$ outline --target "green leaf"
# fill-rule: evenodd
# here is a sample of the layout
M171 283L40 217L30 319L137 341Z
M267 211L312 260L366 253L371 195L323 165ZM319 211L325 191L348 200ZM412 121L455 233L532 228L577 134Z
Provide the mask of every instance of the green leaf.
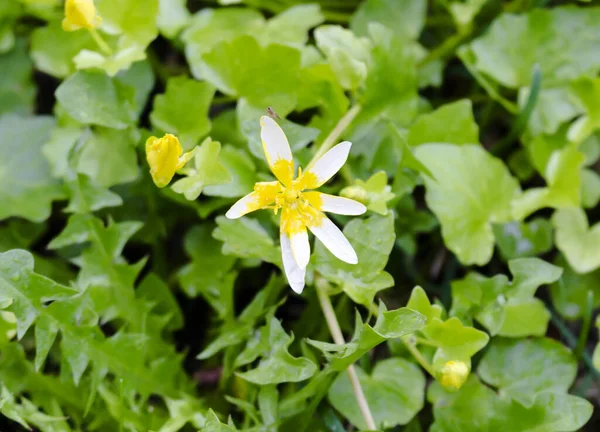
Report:
M386 216L373 216L365 220L355 219L348 223L344 229L344 234L353 246L358 256L358 264L354 265L344 263L333 256L318 240L315 245L314 260L315 269L327 279L340 285L344 291L354 302L368 306L372 303L376 293L393 285L393 280L391 275L383 270L388 260L388 256L394 245L394 234L393 217L391 213Z
M58 101L71 117L84 124L93 124L118 129L124 129L132 124L131 112L121 87L112 79L104 74L80 71L71 76L58 87L55 94Z
M541 69L545 87L551 87L585 75L595 75L600 67L600 8L586 9L571 7L548 9L534 9L524 15L504 14L497 18L485 34L470 44L476 59L476 68L505 86L515 88L529 85L534 64L538 64ZM590 38L581 39L572 37L572 28L587 28L590 32Z
M386 340L399 338L415 332L423 327L426 321L426 317L410 308L401 308L387 312L382 302L380 306L377 322L374 327L362 323L359 315L356 316L355 331L351 341L343 345L339 345L308 340L310 344L323 351L329 362L329 368L338 372L342 372L372 349Z
M156 21L159 31L166 37L172 39L183 29L188 26L191 16L186 6L186 0L159 0L159 12Z
M597 205L600 200L600 175L593 171L588 169L583 169L581 172L581 203L584 208L593 208Z
M400 37L417 40L425 23L426 15L427 2L423 0L367 0L360 5L352 17L350 25L352 30L359 36L369 36L369 27L373 22L377 22L386 26Z
M93 184L92 180L87 176L83 174L77 174L67 183L71 196L70 202L65 211L68 212L83 214L93 212L106 207L113 207L122 205L123 201L119 195L114 193L107 189Z
M355 367L357 375L376 424L379 427L387 429L399 425L407 424L423 407L424 401L425 378L418 366L402 358L392 358L377 362L371 375L366 374L361 368ZM349 379L347 374L342 372L338 376L328 393L328 398L331 404L355 426L360 430L368 429L360 410Z
M279 265L281 262L281 254L279 248L274 243L272 239L262 226L256 220L244 217L236 220L231 220L219 215L216 219L217 227L213 233L213 237L223 242L222 252L226 255L234 255L241 258L257 258Z
M191 201L197 199L202 192L204 187L210 185L216 185L229 183L232 181L232 177L228 170L219 160L219 154L221 150L221 144L208 138L195 150L194 168L188 166L180 170L187 176L175 182L171 187L176 193L183 194L187 200Z
M256 368L250 370L245 372L238 372L237 375L246 380L255 384L262 385L276 384L284 382L297 382L305 380L313 376L317 371L317 367L313 362L306 358L300 357L294 357L289 353L287 349L293 340L293 337L287 335L281 326L279 321L273 317L268 324L268 352L264 354L262 359Z
M578 114L578 110L572 99L574 99L566 87L559 87L557 88L542 88L539 92L536 103L527 122L528 129L534 137L542 133L549 134L554 134L559 130L560 126L573 118ZM519 107L523 110L530 94L530 87L522 87L519 92L518 97ZM541 82L544 83L543 77Z
M162 132L171 133L178 136L184 150L189 150L195 146L200 139L210 131L211 123L208 117L208 110L214 95L215 90L211 85L205 82L200 82L184 77L175 77L168 80L165 94L156 96L150 118L153 126Z
M202 432L235 432L237 429L234 428L220 422L220 421L212 409L209 409L206 417L206 421L204 425L200 430Z
M129 40L125 37L119 39L118 48L115 49L112 55L108 55L94 51L85 49L79 52L73 59L74 64L78 70L85 69L99 69L104 70L111 78L121 71L127 69L135 62L145 60L146 58L145 50L147 46L134 41Z
M535 256L549 251L553 247L552 230L552 225L550 221L542 218L536 218L528 222L510 222L500 225L494 225L494 233L497 245L503 258L508 261L512 259Z
M479 144L479 128L474 119L472 109L472 104L470 100L464 99L453 103L444 105L432 112L420 115L411 126L408 133L407 141L410 146L415 146L428 143L444 143L460 145L465 144Z
M528 408L533 405L537 396L544 392L567 393L577 374L577 363L570 350L552 339L542 338L525 340L495 339L490 345L479 365L477 371L480 377L499 391L515 400Z
M214 46L223 41L229 41L244 34L257 34L264 26L265 20L261 13L253 9L241 8L227 8L217 9L203 8L193 16L189 26L182 34L182 39L185 43L185 53L193 75L198 79L205 79L206 75L205 70L206 66L202 57L206 53L210 52Z
M580 143L587 139L596 130L600 127L600 105L597 98L600 98L600 79L583 78L576 81L571 84L571 92L575 95L576 99L585 114L578 118L570 127L567 136L571 142Z
M568 319L573 320L581 318L587 307L588 295L590 291L594 294L594 307L600 306L600 270L596 270L592 272L584 274L580 274L574 271L568 264L563 256L559 256L555 264L563 268L564 270L562 277L550 286L550 292L553 305L562 316Z
M127 132L106 128L95 128L95 132L89 135L83 144L77 163L77 172L85 174L91 178L95 184L105 187L110 187L117 184L127 183L137 179L139 172L135 147L136 138Z
M62 29L60 21L55 21L44 27L38 27L33 31L31 39L31 56L35 64L36 68L48 74L58 78L65 78L74 73L76 69L73 59L78 53L85 49L90 50L96 49L96 46L90 34L86 31L66 32Z
M584 155L573 147L569 146L561 150L558 150L552 153L545 169L544 177L549 187L541 188L532 188L527 190L513 202L513 215L515 219L522 220L530 214L539 209L544 207L561 208L579 206L580 202L581 186L581 168L585 159Z
M597 245L600 244L600 223L595 224L593 227L589 227L585 212L579 208L568 208L558 210L553 214L552 221L556 232L555 239L557 247L563 254L573 269L578 273L588 273L600 267L600 250Z
M574 432L580 429L589 419L593 410L592 406L585 400L574 396L549 392L541 394L537 397L533 406L529 407L524 407L520 404L507 398L500 397L492 390L480 382L476 377L472 376L458 392L445 391L439 384L435 383L429 388L428 398L434 405L433 409L435 421L431 428L431 432L452 432L458 430L466 432L478 432L485 430L536 432L544 431L551 432Z
M464 326L459 319L454 317L442 322L439 318L434 318L428 321L426 326L421 331L425 337L436 344L438 347L433 358L433 366L436 370L448 361L462 361L470 365L470 358L487 344L489 340L489 336L485 333L472 327Z
M443 311L440 305L435 304L433 305L431 304L427 295L423 289L419 285L413 288L410 297L406 307L414 310L419 312L424 315L427 319L429 321L435 318L440 319Z
M369 41L365 38L358 37L351 31L336 25L324 25L319 27L315 30L314 34L318 48L322 51L328 60L334 72L343 88L353 90L358 88L364 83L367 76L367 66L370 60L370 56L369 52L370 48Z
M150 43L157 35L157 30L156 23L159 10L159 0L149 0L144 3L144 7L140 8L136 0L104 0L97 5L99 14L103 20L103 28L106 28L108 33L115 34L123 34L127 37L126 41L134 41L144 46Z
M49 165L41 153L42 146L49 138L53 123L52 118L43 116L35 117L19 117L10 115L0 116L0 134L3 144L3 156L0 162L0 182L2 186L0 194L0 220L13 216L22 217L32 221L41 222L50 216L51 202L64 196L57 182L52 178Z
M485 326L492 335L499 335L511 337L521 337L531 335L541 336L545 334L550 316L543 303L538 299L534 298L535 292L540 285L553 283L559 279L562 273L562 269L547 263L537 258L522 258L509 261L509 268L514 277L511 284L504 275L498 275L492 278L487 278L472 272L463 279L452 283L453 306L450 314L469 321L474 318Z
M213 47L211 51L201 55L205 67L202 74L204 78L222 92L229 95L246 99L251 105L262 108L271 105L279 115L286 116L297 104L296 90L299 84L299 77L301 52L285 45L273 44L263 47L251 36L241 36L232 40L220 42Z
M416 156L435 176L435 180L424 176L427 192L426 197L427 205L439 219L442 227L442 233L446 246L454 253L463 264L471 264L484 265L492 258L494 242L492 223L502 223L511 220L511 203L520 193L519 184L510 174L502 161L493 157L479 146L459 146L447 144L427 144L419 146L416 150Z
M2 70L2 75L0 78L0 115L10 112L21 114L29 114L33 112L33 105L35 94L35 89L32 80L32 63L27 54L26 47L23 42L19 42L12 51L4 54L0 54L0 70Z
M231 175L232 181L226 184L218 185L209 185L204 188L204 194L208 196L229 197L240 197L246 195L248 191L253 190L255 183L258 181L256 173L256 166L250 156L243 150L229 145L225 145L219 154L220 162Z
M299 48L303 48L309 37L308 33L310 29L322 23L325 19L318 4L298 4L287 9L267 21L266 25L263 30L259 35L259 39L263 44L274 43L281 43Z

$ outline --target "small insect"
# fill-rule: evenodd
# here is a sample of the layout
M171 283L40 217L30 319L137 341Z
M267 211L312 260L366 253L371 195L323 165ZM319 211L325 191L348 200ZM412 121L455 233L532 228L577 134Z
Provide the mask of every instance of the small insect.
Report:
M270 117L274 119L280 119L280 118L277 114L273 109L272 107L267 107L266 112L266 114Z

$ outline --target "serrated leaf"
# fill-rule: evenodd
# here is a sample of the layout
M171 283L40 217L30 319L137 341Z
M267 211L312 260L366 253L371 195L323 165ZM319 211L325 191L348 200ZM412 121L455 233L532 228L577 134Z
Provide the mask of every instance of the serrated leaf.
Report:
M42 147L49 137L53 124L53 119L49 117L20 117L9 115L5 115L0 118L0 132L3 154L0 164L0 182L3 186L0 190L0 199L3 203L0 207L0 220L13 216L22 217L32 221L40 222L50 217L51 205L52 201L61 198L63 194L57 182L52 178L49 165L41 152Z
M541 338L539 339L519 340L497 339L493 341L483 357L478 367L477 372L482 379L502 392L528 408L533 405L537 396L541 393L551 391L555 393L566 393L572 384L577 374L577 364L570 350L552 339Z
M597 247L600 243L600 222L591 227L589 226L585 212L579 208L567 208L558 210L554 213L552 220L555 230L555 240L557 247L563 254L573 269L579 273L587 273L600 267L600 248Z
M492 257L494 242L492 223L501 223L511 220L511 203L520 193L520 187L501 160L494 158L479 146L459 146L447 144L428 144L419 146L416 150L416 157L435 175L435 180L428 177L423 177L427 190L426 199L428 206L440 220L443 235L446 246L455 253L462 264L485 265Z
M200 82L184 77L175 77L168 80L165 94L155 96L153 110L149 116L153 126L162 132L176 134L179 138L184 150L189 150L195 146L201 138L210 131L211 123L208 117L208 110L214 95L215 90L211 85L205 82Z
M370 305L377 292L393 285L393 279L390 274L383 270L387 262L389 254L393 247L395 237L393 223L393 217L391 213L386 216L373 216L365 220L355 219L348 223L344 229L344 234L353 246L358 256L358 264L354 265L344 263L336 258L317 240L315 247L315 269L325 277L341 286L344 291L354 302L365 305Z
M375 366L371 375L367 375L361 368L355 367L357 375L376 424L380 427L386 429L399 425L407 424L422 408L424 404L424 398L425 378L418 366L404 359L398 358L392 358L378 362ZM349 379L347 373L340 373L327 394L330 403L354 425L361 430L368 429L359 407Z

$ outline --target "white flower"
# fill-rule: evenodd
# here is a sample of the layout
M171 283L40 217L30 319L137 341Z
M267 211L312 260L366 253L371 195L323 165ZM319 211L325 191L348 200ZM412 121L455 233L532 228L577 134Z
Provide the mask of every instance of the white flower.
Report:
M280 238L284 270L291 288L297 293L301 293L304 287L306 270L310 257L310 249L307 228L339 259L351 264L356 264L358 260L356 252L340 230L323 212L328 212L346 215L360 215L366 211L366 207L357 201L309 190L318 188L330 179L346 162L351 146L350 142L343 142L333 147L304 172L299 168L298 177L294 180L294 164L291 150L284 132L274 120L264 115L261 119L261 138L267 162L278 181L255 183L254 191L236 202L225 215L229 218L235 219L253 211L266 208L273 209L276 215L281 209Z

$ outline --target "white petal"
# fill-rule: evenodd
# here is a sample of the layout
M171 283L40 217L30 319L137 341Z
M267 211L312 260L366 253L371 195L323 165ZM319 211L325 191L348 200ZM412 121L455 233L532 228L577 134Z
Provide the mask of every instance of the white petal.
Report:
M348 157L352 144L348 140L337 145L332 148L320 158L315 163L311 168L306 171L314 174L317 178L317 188L326 182L338 172L340 168L344 165Z
M294 258L289 237L284 233L280 233L280 239L283 265L287 280L292 290L299 294L301 294L303 290L305 282L305 276L306 268L299 267Z
M293 158L289 144L284 132L278 124L271 118L267 116L262 116L260 121L261 127L261 139L263 147L268 164L272 167L276 161L282 159L291 161Z
M332 221L325 217L323 218L320 226L309 226L311 231L324 245L331 253L341 260L351 264L355 264L358 262L358 258L353 248L342 232Z
M322 193L320 194L321 200L321 206L320 210L327 212L343 215L360 215L366 212L367 208L360 202L350 199L342 197Z
M236 219L246 214L258 209L258 194L255 192L251 192L253 193L248 194L237 201L226 213L226 217L230 219Z
M301 232L293 234L289 236L294 259L299 267L304 268L307 266L310 258L310 247L307 230L303 229Z

